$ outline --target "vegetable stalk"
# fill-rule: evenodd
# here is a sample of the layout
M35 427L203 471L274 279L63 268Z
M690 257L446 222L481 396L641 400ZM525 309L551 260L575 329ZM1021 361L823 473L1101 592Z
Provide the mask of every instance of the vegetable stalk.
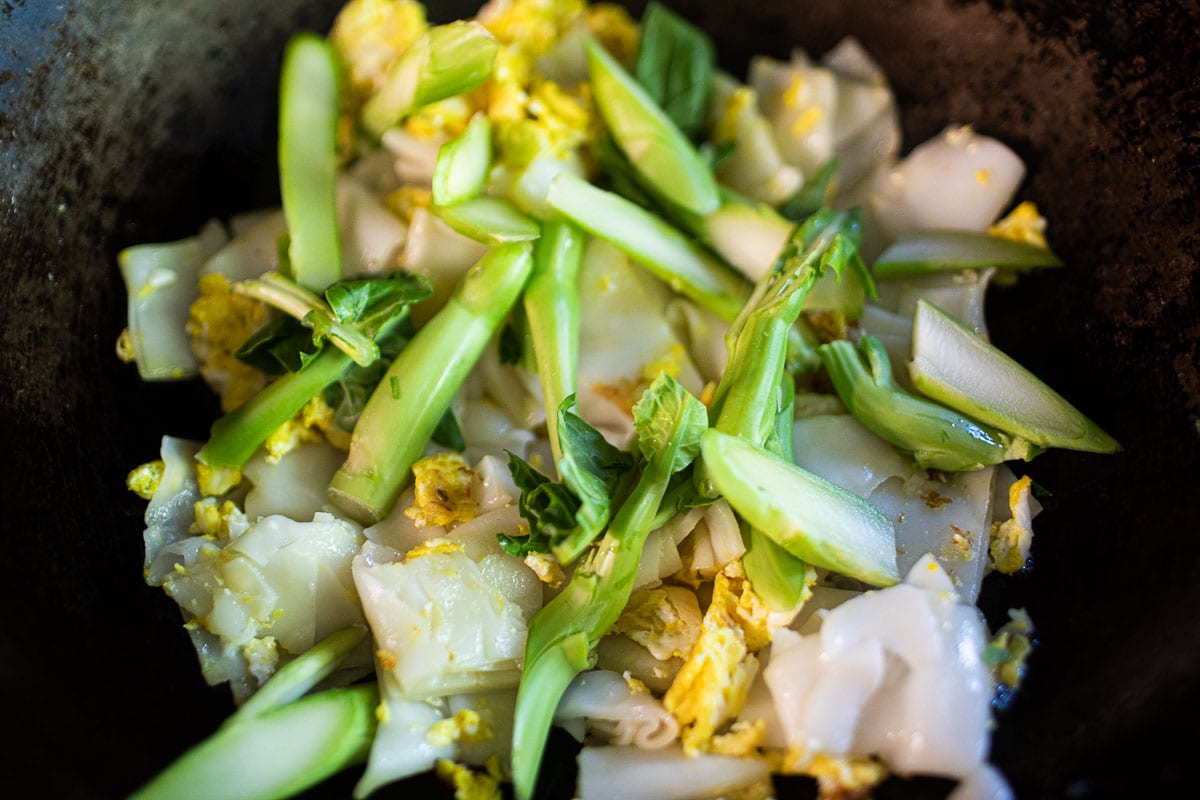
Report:
M342 267L335 194L337 170L336 132L339 109L338 69L332 47L324 38L311 34L299 34L291 40L285 53L281 79L278 154L282 203L290 238L288 254L293 273L298 283L312 291L320 291L341 278Z
M532 246L526 242L493 248L469 271L445 307L419 331L407 347L395 359L365 407L355 427L348 458L330 483L330 498L350 516L368 525L386 516L409 477L412 465L419 457L466 376L518 298L532 270Z

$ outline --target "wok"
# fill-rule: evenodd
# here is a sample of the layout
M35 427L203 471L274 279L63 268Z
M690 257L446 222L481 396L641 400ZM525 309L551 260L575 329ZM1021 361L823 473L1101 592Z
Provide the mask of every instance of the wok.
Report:
M1025 686L1000 718L992 755L1022 797L1178 794L1186 784L1200 696L1200 322L1198 277L1200 12L1195 2L853 2L675 2L670 3L712 32L726 67L741 72L751 52L785 55L794 44L820 53L851 31L879 58L898 91L908 146L954 122L968 122L1012 145L1031 168L1021 196L1036 200L1051 221L1050 238L1068 265L992 292L990 312L995 341L1116 435L1126 450L1110 458L1053 451L1031 465L1036 480L1054 493L1039 523L1031 574L987 579L982 603L994 625L1011 605L1029 609L1040 639ZM124 297L113 257L124 245L189 236L208 218L277 202L273 160L274 104L281 46L293 28L327 29L338 2L182 3L123 0L7 1L0 5L0 354L4 379L0 503L4 537L0 683L6 732L0 794L6 797L101 798L123 796L216 726L231 709L227 690L204 685L173 603L141 583L141 502L122 487L126 470L155 456L161 433L202 438L216 406L196 383L144 385L112 353L123 323ZM881 796L943 795L949 783L895 781ZM433 17L444 20L473 11L469 3L433 3ZM313 796L346 796L353 779L344 777ZM391 796L425 796L428 784L392 787ZM812 786L797 780L785 791L811 796Z

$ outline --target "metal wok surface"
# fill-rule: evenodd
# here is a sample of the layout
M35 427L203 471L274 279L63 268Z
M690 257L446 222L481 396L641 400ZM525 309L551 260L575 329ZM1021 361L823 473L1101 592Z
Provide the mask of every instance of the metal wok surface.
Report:
M1109 797L1179 793L1190 781L1192 722L1200 711L1200 258L1200 90L1200 9L1195 2L730 1L669 3L711 31L726 67L741 72L750 53L785 54L795 44L819 54L846 33L856 34L885 67L899 95L908 147L953 122L968 122L1012 145L1030 167L1021 197L1036 200L1051 222L1050 239L1068 265L991 294L993 339L1114 434L1126 450L1112 457L1053 452L1034 461L1030 472L1055 493L1040 519L1031 574L987 579L982 603L994 624L1011 605L1029 608L1040 639L1026 684L999 722L992 755L1021 797ZM216 407L197 384L145 385L112 355L125 307L114 255L125 245L188 236L206 219L275 202L274 103L281 46L294 28L326 29L338 4L306 0L273 3L65 0L0 2L0 414L0 609L0 697L8 732L0 788L3 797L103 798L123 796L216 726L232 708L226 689L205 686L173 603L141 583L141 501L123 489L126 470L154 457L162 433L203 438ZM880 797L944 796L948 783L892 782ZM473 3L430 3L433 18L444 20L472 11ZM379 796L428 796L428 782L393 786ZM343 778L312 794L346 797L353 781ZM810 797L813 786L794 780L782 793ZM563 797L571 794L569 773L557 785Z

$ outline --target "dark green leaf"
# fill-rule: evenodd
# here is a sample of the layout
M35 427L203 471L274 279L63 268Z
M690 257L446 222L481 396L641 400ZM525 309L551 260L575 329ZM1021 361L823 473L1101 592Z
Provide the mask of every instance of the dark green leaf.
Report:
M243 343L235 355L238 360L266 373L274 375L298 371L320 352L322 345L314 344L312 332L296 319L288 316L280 316L265 325Z
M794 222L799 222L811 216L828 203L834 176L838 167L837 159L830 159L818 171L808 178L802 186L790 197L781 204L779 210L784 217Z
M432 286L426 277L396 271L373 277L342 280L325 289L325 298L332 312L339 322L346 324L354 324L361 332L371 336L399 309L423 300L432 294Z
M650 2L642 19L642 30L634 74L648 93L685 135L695 138L703 125L715 59L713 44L707 35L658 2Z
M509 320L500 331L498 342L499 357L502 364L519 364L523 356L523 338L514 321Z
M536 553L545 553L550 551L549 541L545 536L539 533L531 533L524 536L510 536L506 534L498 534L497 538L503 550L510 555L520 558Z
M518 506L521 513L530 526L531 532L545 538L550 543L566 536L576 526L575 517L581 502L564 484L555 483L540 473L518 456L509 452L509 468L515 483L521 491Z
M327 387L324 392L325 401L333 410L336 424L344 430L351 431L372 393L385 374L392 361L406 346L415 331L405 310L404 318L389 331L377 339L376 343L380 350L380 359L366 367L354 366L343 374L340 380Z
M466 445L461 430L452 410L448 409L437 425L431 437L434 443L458 452L465 451Z
M736 150L737 144L733 139L715 144L707 141L700 146L699 151L711 170L716 171L731 157Z

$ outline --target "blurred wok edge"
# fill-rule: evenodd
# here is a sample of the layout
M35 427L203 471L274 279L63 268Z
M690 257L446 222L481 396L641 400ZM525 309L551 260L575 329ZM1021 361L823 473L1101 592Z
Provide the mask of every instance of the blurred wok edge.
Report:
M1200 501L1200 279L1200 151L1200 10L1195 2L778 2L670 2L714 33L727 67L740 71L754 51L783 56L793 42L820 54L851 29L881 61L899 91L909 147L950 122L969 122L1013 145L1031 168L1022 196L1036 200L1051 221L1050 238L1069 266L994 294L991 317L997 342L1079 405L1126 445L1115 458L1052 453L1031 465L1036 480L1054 492L1039 528L1032 575L988 581L983 604L995 623L1009 605L1026 605L1039 627L1040 644L1025 688L1001 719L993 755L1023 797L1147 795L1183 787L1190 725L1200 707ZM0 634L0 699L17 746L0 775L0 794L9 797L106 797L123 795L220 721L229 708L226 692L204 687L171 603L139 583L141 503L122 489L124 472L155 455L159 434L204 436L197 411L212 411L194 385L143 385L112 356L125 308L114 255L127 244L187 236L209 217L273 202L273 110L278 57L289 29L326 29L337 3L31 2L4 0L0 6L0 358L5 390L0 423L0 509L5 545L0 563L4 621ZM470 3L433 4L439 20L472 10Z

